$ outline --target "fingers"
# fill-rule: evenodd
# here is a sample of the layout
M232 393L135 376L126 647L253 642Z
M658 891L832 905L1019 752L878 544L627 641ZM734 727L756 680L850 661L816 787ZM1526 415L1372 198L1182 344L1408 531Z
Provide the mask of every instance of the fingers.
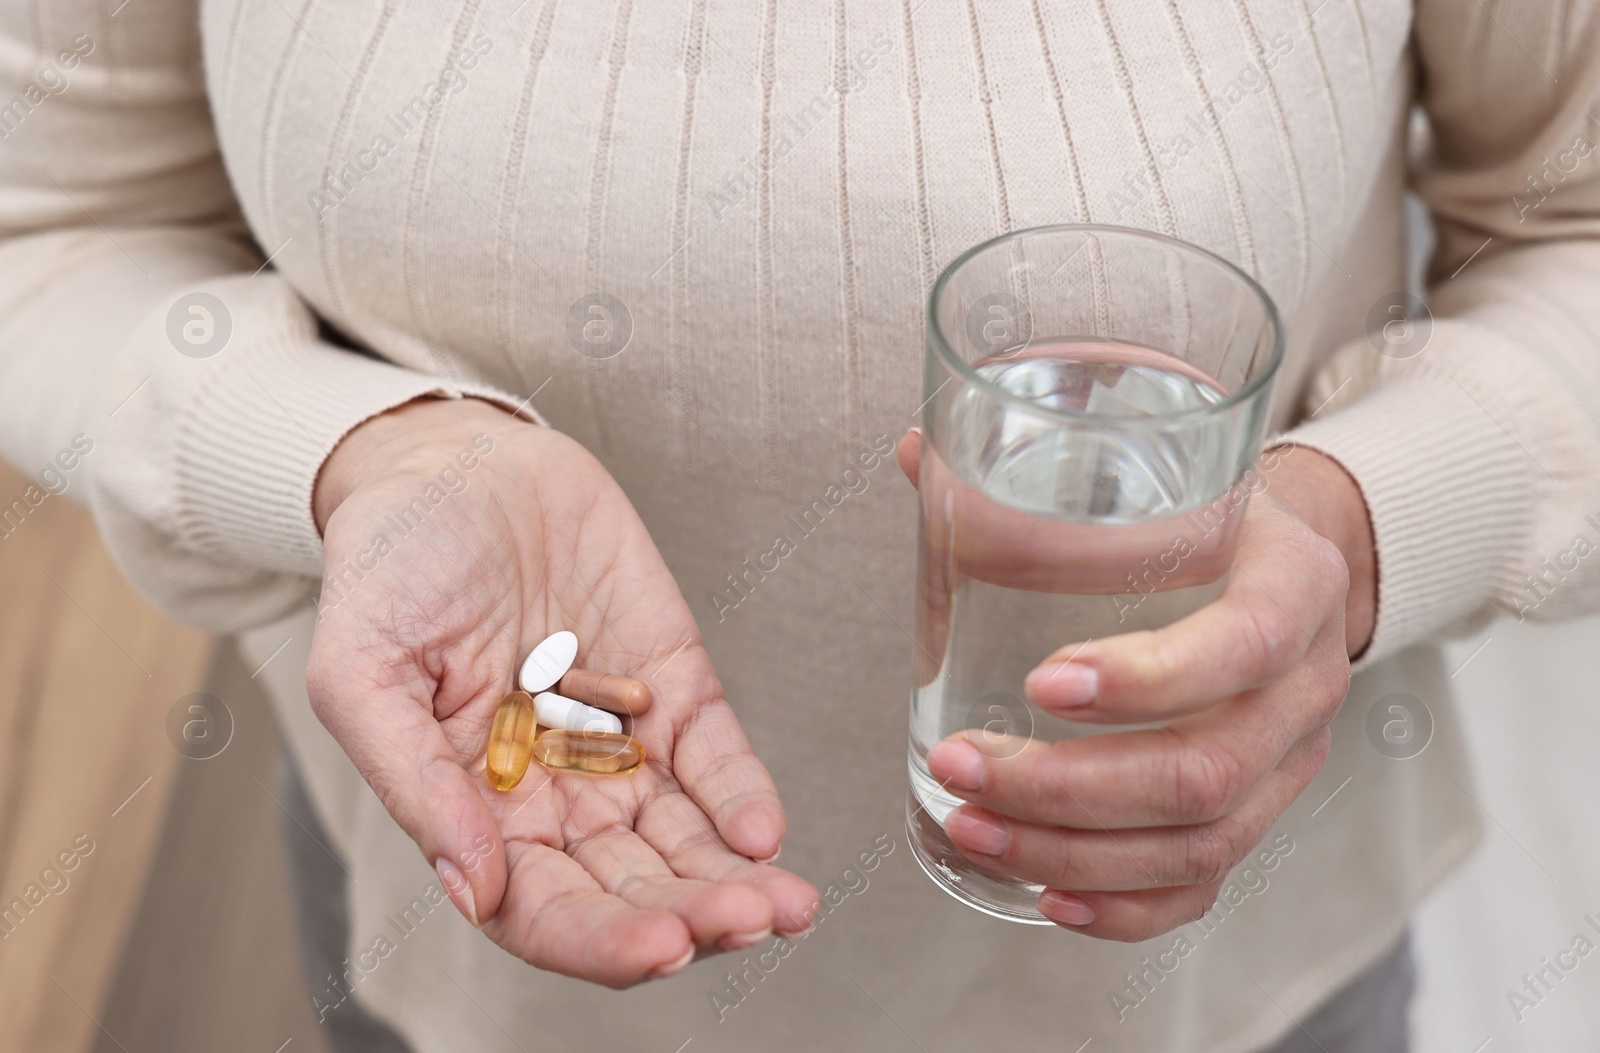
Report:
M1094 830L1203 823L1230 813L1283 758L1293 744L1330 722L1342 693L1329 704L1329 679L1325 669L1303 664L1268 688L1241 694L1159 728L1115 732L1053 742L992 742L984 731L967 731L938 743L928 754L929 771L952 793L996 813L1036 823Z
M349 756L390 813L434 867L457 909L477 927L498 912L507 883L504 847L496 821L471 776L462 768L428 704L366 678L314 668L308 671L308 689L315 712Z
M895 452L900 468L914 487L918 487L922 436L922 428L914 427L907 431L897 443Z
M765 939L773 930L773 904L761 891L742 883L723 883L679 876L647 842L633 831L618 828L568 846L568 854L595 878L601 889L640 909L673 913L686 924L691 939L697 947L730 950L751 945Z
M1162 629L1121 634L1061 648L1032 671L1024 682L1028 695L1044 709L1072 720L1132 723L1171 718L1196 711L1219 699L1265 684L1307 658L1348 677L1342 620L1349 572L1336 547L1300 523L1264 504L1261 515L1247 517L1232 571L1221 598Z
M677 972L693 960L696 948L689 925L676 913L653 907L640 907L602 889L593 875L572 857L545 845L514 842L509 845L511 890L499 915L483 928L492 939L534 966L619 989Z
M1227 881L1227 870L1213 879L1195 884L1117 892L1051 889L1039 897L1040 912L1056 923L1098 938L1132 942L1143 941L1200 918L1210 908ZM1280 802L1279 809L1302 790L1323 764L1331 736L1324 729L1296 748L1285 760L1283 771L1285 785L1295 789ZM1275 870L1280 857L1292 853L1294 842L1282 833L1268 845L1246 844L1235 864L1252 855L1261 872Z
M654 847L674 872L683 877L751 885L768 898L772 906L772 930L785 936L807 929L818 905L818 894L806 880L770 864L754 862L728 849L705 814L684 795L668 793L655 796L641 810L635 821L636 832Z
M1051 889L1040 896L1039 911L1056 924L1102 939L1140 943L1199 918L1214 904L1222 883L1220 879L1207 885L1149 889L1135 892L1078 895Z
M786 827L784 811L769 773L753 752L729 705L719 700L698 706L679 731L672 759L672 773L694 801L709 815L722 839L735 851L755 860L770 860L777 855Z
M1198 824L1113 830L1088 830L1023 822L966 804L947 817L945 828L955 845L980 864L1048 887L1078 891L1125 891L1156 887L1209 884L1223 877L1244 858L1321 768L1329 736L1325 730L1297 745L1236 810L1217 819Z

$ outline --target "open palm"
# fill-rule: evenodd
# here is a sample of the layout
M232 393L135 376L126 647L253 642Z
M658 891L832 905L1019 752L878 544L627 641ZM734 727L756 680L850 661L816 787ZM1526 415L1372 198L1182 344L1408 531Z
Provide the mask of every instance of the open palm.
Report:
M501 946L537 966L617 987L677 971L698 953L733 949L804 928L816 894L806 882L770 864L785 828L775 787L733 716L683 597L633 507L599 462L573 440L469 400L420 402L375 419L346 439L325 471L347 476L347 491L325 523L325 586L307 674L312 706L393 815L436 867L455 904ZM577 633L580 666L645 680L657 701L630 729L648 752L644 766L630 775L596 776L531 766L525 779L507 794L492 790L482 770L491 720L524 655L545 636L563 628Z

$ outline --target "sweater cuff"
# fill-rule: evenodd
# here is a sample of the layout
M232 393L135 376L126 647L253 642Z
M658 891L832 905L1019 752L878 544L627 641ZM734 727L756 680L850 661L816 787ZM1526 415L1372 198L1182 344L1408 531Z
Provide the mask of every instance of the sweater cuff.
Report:
M322 573L323 544L312 514L312 493L323 463L340 440L363 421L420 397L479 397L544 426L529 399L519 399L487 385L432 377L323 343L293 341L274 348L257 348L247 368L219 370L177 421L177 530L184 543L213 556L315 578Z
M1359 669L1436 634L1479 610L1490 597L1504 554L1515 550L1524 533L1538 466L1491 414L1494 395L1470 391L1451 378L1434 374L1392 379L1340 411L1297 427L1278 439L1314 449L1338 461L1354 479L1365 498L1373 529L1378 578L1376 623L1371 643L1354 666Z

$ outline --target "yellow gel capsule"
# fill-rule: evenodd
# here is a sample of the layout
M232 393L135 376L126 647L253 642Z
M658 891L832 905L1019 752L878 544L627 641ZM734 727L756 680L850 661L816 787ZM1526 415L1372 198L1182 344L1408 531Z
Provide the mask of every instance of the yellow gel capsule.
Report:
M486 757L486 770L490 784L497 790L503 792L511 790L522 780L529 764L536 731L536 716L533 700L527 692L518 690L505 696L494 715Z
M540 734L533 744L533 756L541 764L552 769L603 774L629 773L637 769L645 759L644 746L627 734L575 730L551 729Z

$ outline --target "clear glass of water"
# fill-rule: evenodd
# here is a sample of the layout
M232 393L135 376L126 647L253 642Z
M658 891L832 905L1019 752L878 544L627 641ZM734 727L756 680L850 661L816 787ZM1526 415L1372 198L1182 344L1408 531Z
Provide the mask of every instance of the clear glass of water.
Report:
M933 744L959 732L992 757L1012 757L1033 741L1053 741L1112 729L1061 720L1025 700L1024 677L1053 652L1105 636L1165 626L1216 598L1226 581L1246 500L1263 482L1254 468L1283 346L1281 321L1267 293L1242 270L1199 248L1149 232L1105 226L1067 225L1016 231L970 249L943 272L928 298L916 629L910 730L908 828L913 853L932 879L959 900L1002 919L1044 924L1036 902L1045 887L980 867L957 850L944 832L944 819L962 802L931 776L925 759Z

